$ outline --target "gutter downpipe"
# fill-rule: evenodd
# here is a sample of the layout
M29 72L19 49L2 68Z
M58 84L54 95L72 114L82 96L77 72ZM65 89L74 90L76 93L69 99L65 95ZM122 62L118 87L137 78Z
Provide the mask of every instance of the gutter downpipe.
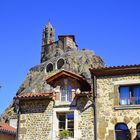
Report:
M16 136L16 140L19 140L19 133L20 121L20 117L21 111L20 113L20 108L19 99L17 102L19 103L16 103L16 108L18 116L17 125L17 131Z
M94 120L94 125L93 123L94 127L94 140L97 140L97 115L96 110L97 112L96 108L96 104L97 90L97 81L95 80L97 80L95 75L92 76L93 82L93 106Z

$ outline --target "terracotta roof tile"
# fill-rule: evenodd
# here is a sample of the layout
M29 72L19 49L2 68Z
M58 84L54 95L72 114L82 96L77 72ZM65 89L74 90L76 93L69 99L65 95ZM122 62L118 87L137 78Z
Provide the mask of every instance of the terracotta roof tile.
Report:
M8 134L16 135L16 129L12 127L5 123L0 123L0 132Z
M105 67L101 67L97 68L89 69L92 75L100 76L104 76L117 75L127 74L140 73L140 64L137 64L133 65L127 65L117 66Z
M46 98L52 97L52 93L24 93L26 94L16 96L15 99L27 99L40 98L44 98L48 97Z

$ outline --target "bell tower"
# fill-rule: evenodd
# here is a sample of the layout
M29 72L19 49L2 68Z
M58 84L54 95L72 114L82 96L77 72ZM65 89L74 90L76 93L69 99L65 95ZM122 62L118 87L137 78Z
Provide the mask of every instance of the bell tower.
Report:
M42 43L42 45L45 45L55 42L55 33L54 29L51 24L50 21L48 23L43 30Z
M50 20L47 25L44 27L42 35L42 43L41 58L41 63L45 61L46 59L45 60L46 55L49 51L49 44L53 43L54 41L55 43L55 31L53 27L50 22Z

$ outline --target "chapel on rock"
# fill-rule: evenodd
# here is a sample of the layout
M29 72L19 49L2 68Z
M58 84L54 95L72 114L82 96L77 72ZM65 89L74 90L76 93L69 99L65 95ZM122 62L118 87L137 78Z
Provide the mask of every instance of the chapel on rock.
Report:
M13 110L13 114L10 111L9 115L3 117L5 121L12 125L17 126L17 133L16 138L19 140L58 140L66 138L70 140L140 140L140 65L129 65L123 66L105 67L103 60L92 51L85 49L79 49L74 35L59 35L57 41L55 41L55 30L49 21L48 24L44 27L42 36L41 59L41 63L31 68L28 73L27 76L17 92L15 97L13 103L7 111Z
M18 111L18 116L19 120L18 125L18 136L19 140L55 140L60 139L61 135L65 129L69 132L69 138L75 140L80 140L93 139L94 132L93 129L94 124L93 119L93 110L91 90L91 77L89 69L90 68L104 67L104 61L92 51L84 49L82 50L78 49L74 35L59 35L57 41L55 41L55 31L53 27L49 21L48 24L44 27L42 37L41 60L40 64L31 68L25 80L19 89L16 95L15 100L15 106Z

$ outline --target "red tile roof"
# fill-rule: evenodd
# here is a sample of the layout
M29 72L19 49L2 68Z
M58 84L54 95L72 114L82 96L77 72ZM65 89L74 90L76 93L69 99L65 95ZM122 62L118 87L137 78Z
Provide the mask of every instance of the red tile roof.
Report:
M16 96L15 99L33 99L40 98L38 99L43 98L52 98L53 94L52 96L52 93L24 93L26 94Z
M140 73L140 64L135 65L137 64L133 65L127 65L117 66L107 67L103 67L97 68L89 69L92 75L99 76L105 76L118 75L127 74L131 74Z
M0 133L3 133L12 135L16 135L16 129L12 127L5 123L0 123Z

